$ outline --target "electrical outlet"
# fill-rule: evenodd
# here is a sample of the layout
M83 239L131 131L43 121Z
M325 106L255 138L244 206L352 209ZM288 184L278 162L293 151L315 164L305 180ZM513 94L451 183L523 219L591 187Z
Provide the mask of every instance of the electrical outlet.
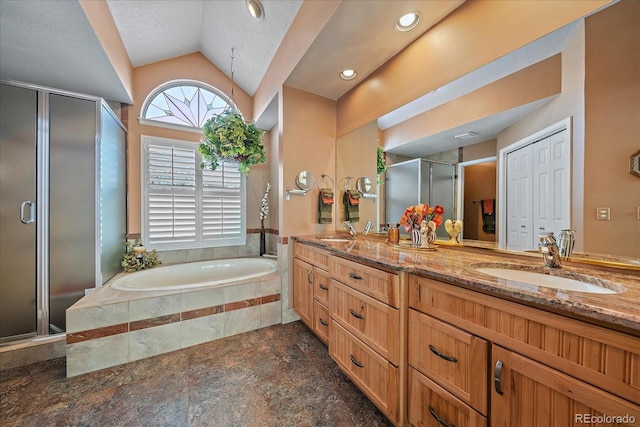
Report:
M640 221L640 207L637 207L637 220Z
M595 218L599 221L609 221L611 220L610 213L610 208L606 207L608 208L597 208L597 218Z

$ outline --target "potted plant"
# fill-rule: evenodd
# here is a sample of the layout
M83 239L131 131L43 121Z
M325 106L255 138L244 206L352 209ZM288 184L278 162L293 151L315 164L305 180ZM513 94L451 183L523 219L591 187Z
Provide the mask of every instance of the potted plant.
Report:
M220 159L227 159L238 163L240 172L247 176L251 166L266 162L266 155L261 139L263 132L252 123L246 122L237 110L227 110L222 113L213 117L206 122L203 128L205 138L200 142L199 150L203 156L205 162L201 165L202 169L208 163L213 171L218 168Z

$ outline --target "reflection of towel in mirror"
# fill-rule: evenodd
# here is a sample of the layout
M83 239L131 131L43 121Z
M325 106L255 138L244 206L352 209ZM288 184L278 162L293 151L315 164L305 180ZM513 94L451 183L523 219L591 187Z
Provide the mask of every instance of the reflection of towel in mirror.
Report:
M359 209L360 195L357 190L346 190L343 196L343 201L345 209L345 220L355 222L359 221Z
M318 204L318 223L322 224L333 223L332 214L332 206L334 203L334 194L332 190L328 188L322 188L319 193Z
M486 199L481 201L482 217L483 226L482 228L485 233L494 234L495 232L495 214L494 216L495 199Z

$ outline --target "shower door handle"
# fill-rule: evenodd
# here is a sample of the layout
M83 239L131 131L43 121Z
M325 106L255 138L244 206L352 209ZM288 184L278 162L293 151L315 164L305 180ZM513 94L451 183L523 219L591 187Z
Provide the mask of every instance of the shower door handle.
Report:
M27 201L23 201L21 204L20 211L20 219L23 224L31 224L35 221L34 212L34 203L28 200ZM29 214L28 219L25 214L26 210L27 206L29 210Z

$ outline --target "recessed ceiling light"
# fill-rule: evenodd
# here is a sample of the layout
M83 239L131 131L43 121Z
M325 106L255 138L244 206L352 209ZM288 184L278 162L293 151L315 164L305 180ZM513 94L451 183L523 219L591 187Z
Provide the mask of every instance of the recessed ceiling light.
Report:
M253 18L260 20L264 18L264 10L260 0L246 0L246 7Z
M402 32L406 32L416 28L419 23L421 19L421 15L416 12L411 12L413 13L408 13L402 16L396 21L395 28L398 31Z
M477 134L473 132L467 132L454 136L454 138L460 140L464 140L472 138L476 136L477 136Z
M357 75L357 74L354 70L350 69L344 69L340 74L340 78L344 80L350 80L354 79Z

